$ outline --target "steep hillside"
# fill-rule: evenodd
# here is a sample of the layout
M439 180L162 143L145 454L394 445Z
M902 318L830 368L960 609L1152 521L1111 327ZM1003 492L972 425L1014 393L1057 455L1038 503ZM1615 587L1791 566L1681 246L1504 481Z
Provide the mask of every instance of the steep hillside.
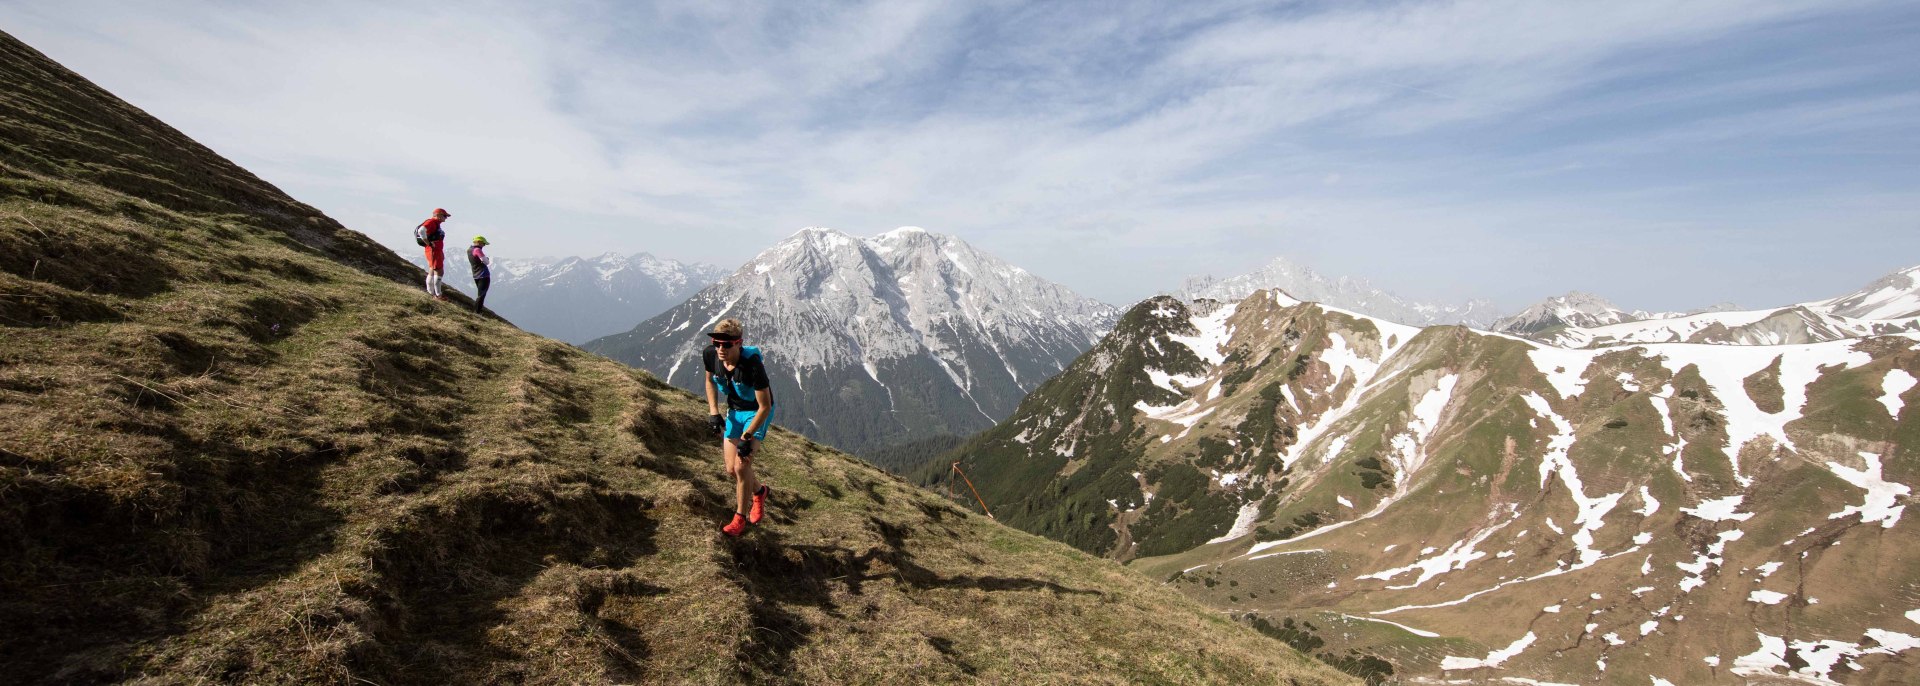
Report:
M771 521L737 541L716 534L728 491L703 428L704 405L648 375L420 295L406 263L0 33L0 656L0 683L820 683L997 682L1340 683L1346 678L1129 571L958 510L846 456L777 430L760 463L778 496Z
M729 273L713 265L684 263L643 253L631 255L606 254L590 257L511 257L534 246L495 245L487 250L494 258L487 307L530 332L572 343L582 343L625 330L676 305ZM450 238L447 284L470 293L473 281L468 261L457 254L471 233L456 233ZM424 256L409 252L408 261L424 269Z
M1752 678L1899 684L1920 674L1920 542L1903 510L1920 478L1920 425L1912 411L1920 353L1911 334L1778 346L1658 344L1573 351L1457 327L1412 329L1264 292L1239 303L1194 313L1167 299L1129 311L1113 335L1035 394L1037 400L957 453L1001 519L1131 564L1219 608L1255 615L1303 649L1384 659L1401 676L1591 683L1741 683Z
M628 332L593 341L585 348L653 372L680 388L700 389L699 356L706 328L726 316L743 320L751 343L762 347L772 361L774 396L782 399L779 420L804 435L865 456L951 440L986 428L1013 411L1022 397L1092 344L1110 327L1114 308L1083 297L948 236L909 227L862 239L832 229L806 228L755 257L726 279Z
M954 452L1003 521L1120 560L1184 551L1226 534L1243 535L1279 501L1301 432L1314 429L1310 419L1345 409L1385 354L1405 344L1419 330L1291 299L1275 291L1260 291L1238 303L1199 302L1191 306L1168 296L1143 301L1123 316L1114 333L1033 394L1012 417ZM943 483L936 473L919 475L930 483Z

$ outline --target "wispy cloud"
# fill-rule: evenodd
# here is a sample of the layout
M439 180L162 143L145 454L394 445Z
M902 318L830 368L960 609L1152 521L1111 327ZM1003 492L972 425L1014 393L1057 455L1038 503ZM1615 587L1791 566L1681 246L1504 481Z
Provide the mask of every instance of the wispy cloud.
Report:
M1899 205L1920 154L1916 77L1903 68L1920 57L1898 26L1920 27L1920 10L1895 2L1716 0L1565 3L1462 0L1447 2L1100 2L652 3L243 5L100 2L0 6L6 29L363 231L404 247L401 217L443 204L501 245L547 252L644 251L732 263L801 225L826 224L862 233L910 223L958 234L1089 294L1121 302L1171 287L1190 272L1229 273L1286 252L1412 293L1491 296L1511 305L1570 286L1605 291L1633 305L1666 308L1731 297L1755 303L1791 299L1783 285L1725 289L1762 268L1747 261L1705 266L1728 226L1746 226L1768 244L1808 245L1805 225L1752 221L1746 208L1797 184L1802 208L1877 208L1859 230L1919 249ZM1677 289L1595 283L1631 280L1595 238L1638 228L1672 235L1673 246L1639 258L1637 269L1698 275ZM1890 257L1861 255L1829 259L1827 286L1861 281ZM1511 254L1554 269L1515 268Z

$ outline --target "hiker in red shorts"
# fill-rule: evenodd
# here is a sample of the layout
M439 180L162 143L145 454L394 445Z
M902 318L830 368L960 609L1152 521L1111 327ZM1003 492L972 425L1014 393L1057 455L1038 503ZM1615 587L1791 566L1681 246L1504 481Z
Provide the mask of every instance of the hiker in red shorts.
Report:
M445 234L442 223L451 216L445 209L436 208L431 217L420 224L415 230L416 242L424 247L427 264L426 291L437 300L446 301L442 288L442 281L444 274L444 242Z

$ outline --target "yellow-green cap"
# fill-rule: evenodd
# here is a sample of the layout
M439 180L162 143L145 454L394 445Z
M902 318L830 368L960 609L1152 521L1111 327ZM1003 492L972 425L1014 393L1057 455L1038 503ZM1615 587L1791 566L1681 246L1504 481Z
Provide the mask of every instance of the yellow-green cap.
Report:
M483 236L478 236L478 235L473 238L473 243L483 245L489 244L488 240Z

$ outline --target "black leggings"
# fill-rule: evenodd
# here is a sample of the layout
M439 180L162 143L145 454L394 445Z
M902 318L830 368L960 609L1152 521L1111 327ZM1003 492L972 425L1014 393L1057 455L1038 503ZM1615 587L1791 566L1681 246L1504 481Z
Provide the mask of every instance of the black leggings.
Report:
M476 277L475 282L477 293L475 301L475 312L482 312L484 308L484 301L490 285L490 277Z

